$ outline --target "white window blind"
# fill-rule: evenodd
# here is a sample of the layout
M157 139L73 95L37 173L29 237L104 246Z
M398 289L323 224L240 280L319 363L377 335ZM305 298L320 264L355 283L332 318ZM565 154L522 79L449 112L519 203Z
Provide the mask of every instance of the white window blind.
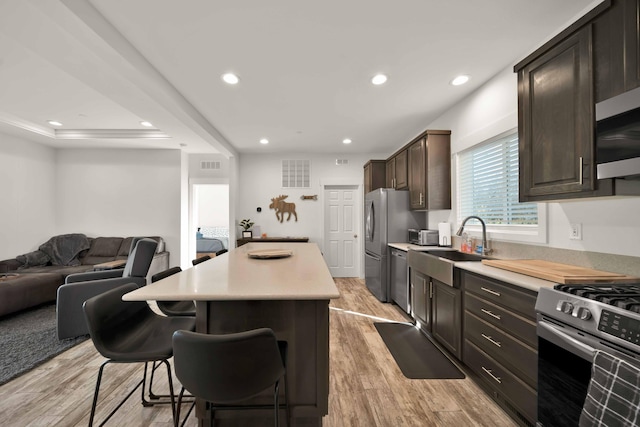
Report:
M282 160L282 188L310 188L310 160Z
M503 226L538 226L538 207L536 203L518 203L518 186L519 182L518 173L518 141L517 134L511 134L501 138L481 144L458 154L458 162L457 166L458 174L458 222L470 215L476 215L482 218L488 225Z

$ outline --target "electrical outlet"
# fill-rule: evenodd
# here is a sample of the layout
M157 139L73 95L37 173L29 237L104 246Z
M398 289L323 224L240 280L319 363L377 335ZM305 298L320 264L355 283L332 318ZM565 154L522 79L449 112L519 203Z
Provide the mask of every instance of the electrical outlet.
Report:
M569 238L572 240L582 240L582 224L580 223L574 223L570 224L570 231Z

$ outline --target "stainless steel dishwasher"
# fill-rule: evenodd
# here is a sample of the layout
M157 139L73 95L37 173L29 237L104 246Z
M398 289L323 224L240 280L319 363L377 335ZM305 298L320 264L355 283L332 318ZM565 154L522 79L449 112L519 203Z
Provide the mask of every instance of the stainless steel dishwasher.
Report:
M390 259L391 265L390 269L391 299L406 312L409 313L409 287L408 274L407 255L406 251L394 248L391 248L391 255Z

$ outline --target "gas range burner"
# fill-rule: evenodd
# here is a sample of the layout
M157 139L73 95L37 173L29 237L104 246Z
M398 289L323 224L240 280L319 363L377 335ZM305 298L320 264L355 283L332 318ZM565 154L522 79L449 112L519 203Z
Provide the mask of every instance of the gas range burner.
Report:
M640 285L634 284L628 284L584 285L567 285L559 284L554 286L554 289L580 297L601 302L613 306L622 308L633 312L640 313Z

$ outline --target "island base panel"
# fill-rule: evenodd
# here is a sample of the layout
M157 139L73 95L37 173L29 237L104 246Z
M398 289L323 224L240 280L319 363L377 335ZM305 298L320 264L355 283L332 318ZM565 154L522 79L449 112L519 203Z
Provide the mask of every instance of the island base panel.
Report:
M287 369L291 418L291 426L321 426L323 416L328 414L329 366L329 300L244 300L230 301L196 302L196 331L211 334L221 334L237 332L264 327L273 329L278 339L288 341ZM216 411L216 425L242 425L253 426L273 426L273 412L262 418L262 410L240 411L230 411ZM195 410L201 426L208 425L207 415L204 403L199 401ZM250 402L257 404L273 404L272 393L268 390ZM280 403L284 403L284 391L281 387ZM284 409L280 419L284 422Z

